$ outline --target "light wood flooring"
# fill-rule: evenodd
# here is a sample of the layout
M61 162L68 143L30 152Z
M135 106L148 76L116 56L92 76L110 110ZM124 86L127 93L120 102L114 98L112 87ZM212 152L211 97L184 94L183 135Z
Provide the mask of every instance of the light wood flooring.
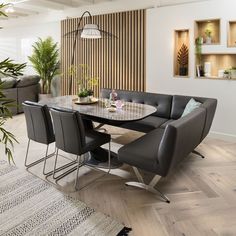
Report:
M164 202L159 197L140 189L125 186L126 179L135 179L130 166L123 166L121 170L116 170L111 172L112 174L92 182L93 183L79 192L73 192L73 183L75 172L57 183L57 188L62 191L67 192L71 195L77 197L95 209L109 215L133 229L130 235L141 236L157 236L168 235L195 236L236 235L236 143L227 142L210 138L208 138L196 149L206 156L204 160L192 153L168 178L163 179L157 184L157 188L167 194L171 201L170 205ZM15 134L20 143L15 146L15 159L16 165L20 168L24 168L23 164L27 142L25 122L23 113L15 117L7 123L7 127ZM108 126L109 131L117 134L113 135L112 150L116 152L122 144L127 143L143 134L122 129ZM82 178L80 176L80 183L83 184L101 173L84 169ZM45 149L43 145L33 144L31 151L31 157L36 158L42 154ZM29 171L45 180L41 173L42 165L39 165L30 169ZM51 168L54 160L50 160L49 169ZM146 175L146 179L152 176ZM64 162L63 158L59 159ZM49 177L48 181L52 181Z

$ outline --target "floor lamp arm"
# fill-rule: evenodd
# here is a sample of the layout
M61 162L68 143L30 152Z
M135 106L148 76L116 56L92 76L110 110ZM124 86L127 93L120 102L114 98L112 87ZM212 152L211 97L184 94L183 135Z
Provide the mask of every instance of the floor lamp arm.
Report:
M92 17L90 12L89 11L85 11L80 18L79 22L77 26L75 37L73 44L73 51L71 60L71 64L70 67L73 67L74 66L75 54L76 48L76 44L79 33L79 28L85 14L88 14L89 16L89 20L91 24L92 20ZM72 76L74 75L70 74L69 83L69 95L72 95Z

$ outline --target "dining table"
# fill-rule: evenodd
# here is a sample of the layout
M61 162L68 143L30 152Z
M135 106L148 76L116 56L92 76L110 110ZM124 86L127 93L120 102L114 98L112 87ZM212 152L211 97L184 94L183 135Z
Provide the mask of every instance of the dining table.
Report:
M94 98L90 100L90 102L83 103L79 102L78 96L72 95L68 95L66 96L61 96L44 99L38 102L43 105L46 105L50 108L56 107L65 109L73 111L78 111L82 116L82 118L87 119L100 124L106 124L119 127L128 122L134 122L145 118L156 112L156 107L146 104L130 102L122 101L122 106L116 109L116 103L108 101L108 99L104 98L100 98L98 99ZM102 168L108 168L108 158L107 149L100 147L88 153L87 164L90 165ZM117 154L111 151L111 168L116 168L121 167L122 163L118 161Z

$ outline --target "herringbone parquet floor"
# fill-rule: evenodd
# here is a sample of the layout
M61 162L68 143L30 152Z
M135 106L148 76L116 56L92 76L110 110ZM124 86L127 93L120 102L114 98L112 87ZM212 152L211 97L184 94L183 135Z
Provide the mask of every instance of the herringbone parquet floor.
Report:
M72 192L71 195L77 196L88 205L117 219L133 229L131 235L142 236L160 236L164 235L187 236L205 236L226 235L224 236L236 235L236 143L232 143L210 138L208 138L196 149L206 156L205 160L193 154L192 154L167 178L160 181L156 186L167 195L171 199L171 204L163 203L159 197L140 189L124 186L126 179L135 179L130 166L123 166L122 170L113 171L111 175L95 181L90 185L79 192ZM15 162L20 168L24 168L23 163L27 141L24 115L17 115L7 125L10 130L14 132L20 143L15 146ZM129 142L142 134L118 128L108 127L109 131L117 133L113 137L112 149L116 152L122 144ZM58 183L58 188L66 192L73 191L72 185L75 173L69 176ZM32 155L36 157L43 154L44 147L36 144L32 146ZM86 170L80 180L82 184L99 173ZM43 178L41 174L41 165L30 169L31 172ZM151 178L147 173L145 178ZM48 164L52 166L53 160Z

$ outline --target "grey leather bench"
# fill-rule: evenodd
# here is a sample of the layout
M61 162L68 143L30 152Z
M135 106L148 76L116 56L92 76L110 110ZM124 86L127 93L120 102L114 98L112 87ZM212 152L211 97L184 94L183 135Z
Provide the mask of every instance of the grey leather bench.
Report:
M132 166L140 182L129 182L125 184L144 188L153 192L158 192L169 203L169 199L162 193L154 188L159 178L167 176L170 171L192 152L203 157L202 155L194 150L208 134L212 124L217 104L217 99L198 97L193 97L195 100L201 102L201 106L185 116L181 117L186 105L192 97L188 96L157 94L152 93L136 92L121 90L117 90L118 98L130 102L144 103L155 106L157 110L154 114L144 119L123 125L122 127L129 129L147 133L147 134L136 140L126 145L119 149L118 156L119 160ZM145 184L142 177L137 168L139 168L153 173L156 175L149 184ZM101 89L101 97L108 98L111 91L110 89Z

